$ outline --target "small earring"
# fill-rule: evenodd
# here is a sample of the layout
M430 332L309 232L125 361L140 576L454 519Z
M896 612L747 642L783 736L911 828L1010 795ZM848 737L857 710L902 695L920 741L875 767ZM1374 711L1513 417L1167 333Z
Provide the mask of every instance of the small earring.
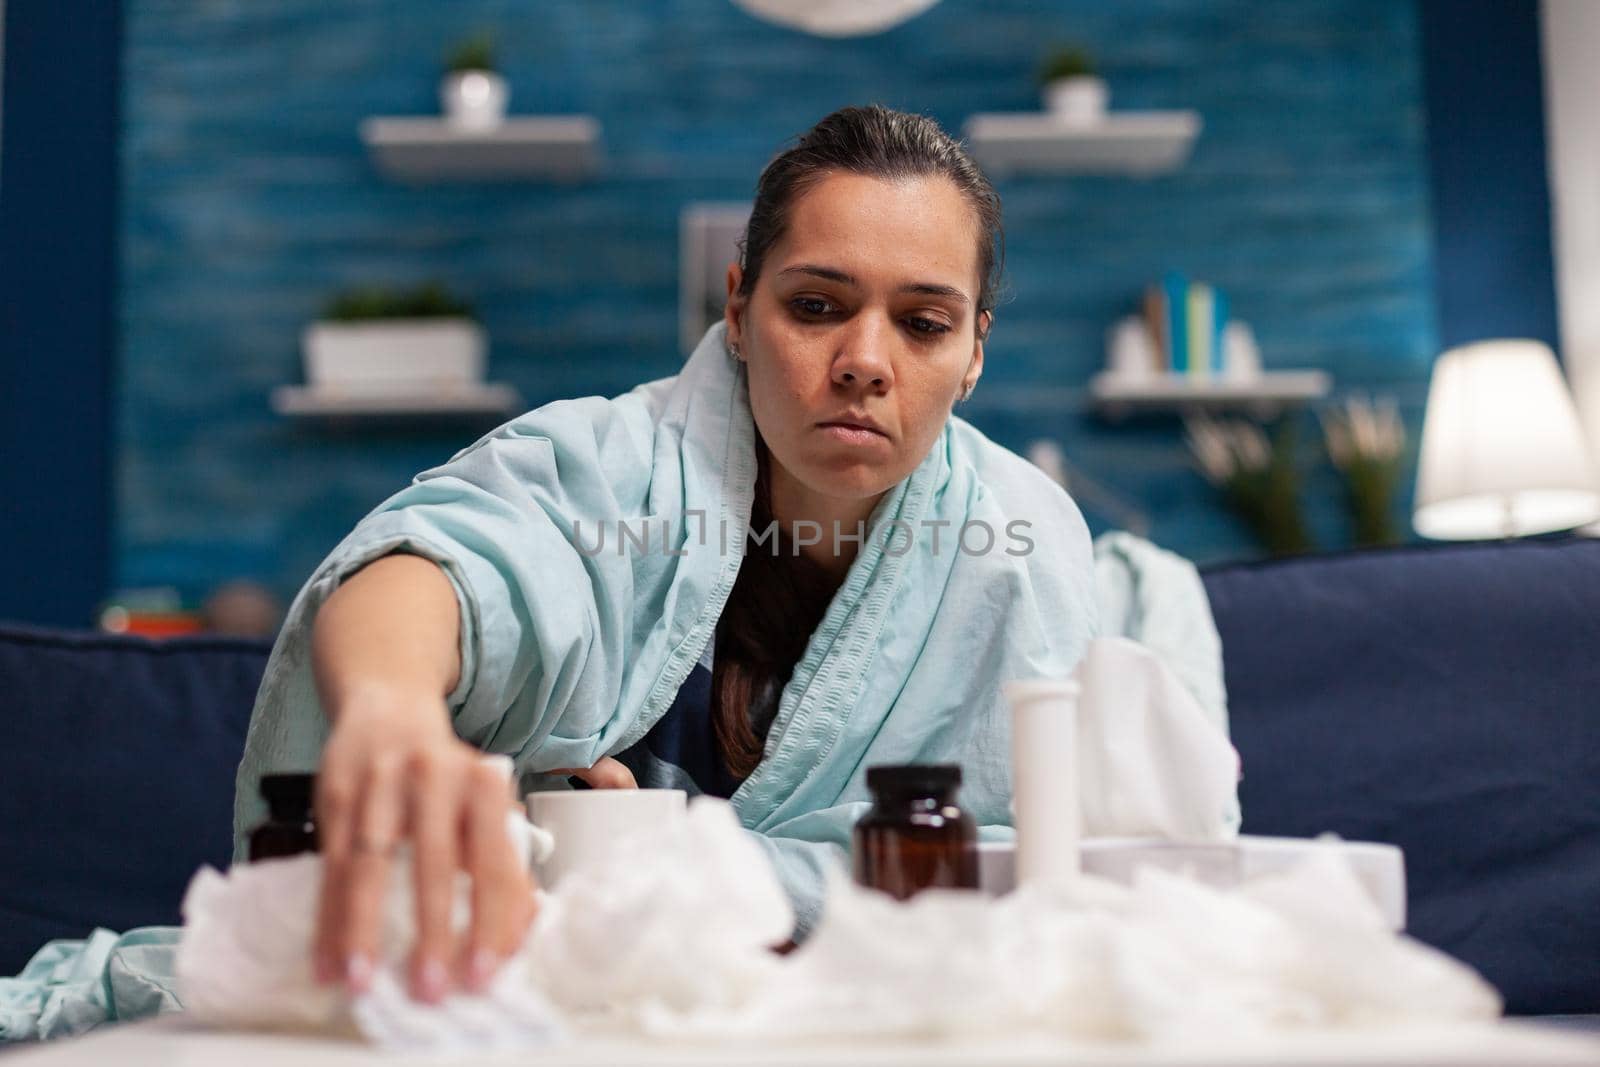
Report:
M975 387L975 383L967 383L964 387L959 397L959 402L966 402L970 397Z
M737 361L741 361L740 350L737 342L729 344L729 352L733 359Z

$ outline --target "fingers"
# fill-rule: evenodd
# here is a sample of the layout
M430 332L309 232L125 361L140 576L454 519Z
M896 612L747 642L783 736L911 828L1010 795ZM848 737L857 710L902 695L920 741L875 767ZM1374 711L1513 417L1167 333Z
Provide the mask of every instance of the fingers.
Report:
M328 785L320 798L319 832L326 818L328 831L321 836L324 861L317 930L313 953L315 975L322 983L342 977L353 991L363 991L369 984L378 947L384 901L393 855L401 834L400 766L397 757L382 753L369 761L357 790L348 787L354 777L337 771L328 777Z
M610 756L600 758L594 766L587 769L577 769L570 772L595 789L638 789L635 777L625 765Z
M343 976L345 971L342 935L344 928L345 890L350 849L354 831L353 818L359 799L359 777L348 770L340 767L331 750L318 776L315 802L320 850L323 856L322 879L319 892L318 915L312 948L313 971L317 980L324 984Z
M363 733L340 735L335 732L319 769L316 808L323 864L312 950L313 969L319 983L342 980L354 994L368 989L380 956L389 891L399 845L409 843L417 935L408 965L412 996L430 1002L441 1001L458 978L468 986L481 989L522 942L536 910L532 882L507 831L507 815L514 810L514 789L501 768L483 761L479 752L451 737L442 744L436 735L401 738ZM470 877L470 925L457 943L455 903L463 869ZM600 788L632 786L632 775L619 764L589 770Z
M400 760L392 754L379 754L368 765L361 806L355 824L347 863L343 867L343 927L340 945L346 980L353 992L366 990L378 952L386 898L394 855L402 832L403 807Z
M426 752L414 759L412 771L415 784L408 813L413 842L413 877L418 931L410 966L413 997L432 1003L441 1001L451 982L447 961L456 958L451 916L459 858L458 839L466 762Z
M519 864L507 832L507 815L513 799L503 775L491 768L479 767L472 772L465 826L465 863L472 877L471 920L462 967L466 984L475 991L485 988L501 964L518 948L534 915L533 888L526 871Z

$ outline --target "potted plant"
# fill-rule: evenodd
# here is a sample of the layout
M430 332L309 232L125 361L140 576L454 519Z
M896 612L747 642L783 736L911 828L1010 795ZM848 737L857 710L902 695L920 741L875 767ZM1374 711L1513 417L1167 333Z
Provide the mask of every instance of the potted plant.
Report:
M1401 540L1393 515L1394 498L1401 479L1406 442L1405 430L1394 397L1377 400L1351 395L1340 405L1320 413L1328 454L1345 485L1345 505L1351 521L1353 542L1358 547L1393 545Z
M439 282L429 282L409 288L366 286L345 290L331 299L319 320L307 326L301 338L308 385L332 392L412 394L471 388L484 380L487 340L470 307L447 292Z
M1240 419L1220 419L1202 414L1185 417L1188 446L1202 475L1220 491L1229 508L1244 522L1264 549L1274 557L1309 552L1314 546L1300 503L1300 474L1296 463L1293 423L1284 419L1271 439L1259 425Z
M462 129L483 130L492 128L504 121L509 93L506 81L496 70L493 39L488 33L481 33L460 43L446 56L446 72L440 87L441 106L449 123Z
M1091 125L1102 120L1105 114L1109 97L1109 90L1104 80L1098 75L1093 59L1087 51L1077 46L1060 46L1047 55L1040 69L1039 78L1046 109L1060 121L1075 125Z

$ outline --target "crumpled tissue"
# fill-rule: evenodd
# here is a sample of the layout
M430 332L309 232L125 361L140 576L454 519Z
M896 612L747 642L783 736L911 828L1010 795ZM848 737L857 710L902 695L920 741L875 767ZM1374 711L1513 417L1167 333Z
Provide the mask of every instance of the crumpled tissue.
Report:
M1323 852L1284 874L1265 876L1231 890L1215 889L1159 869L1145 867L1128 887L1086 876L1064 883L1034 883L997 900L958 891L927 891L903 904L839 878L830 887L827 912L813 937L765 986L751 991L735 1012L700 1008L672 1016L657 1011L647 1018L647 1031L660 1036L802 1038L866 1037L912 1039L1040 1034L1075 1040L1182 1041L1288 1030L1495 1018L1502 1007L1497 993L1469 967L1391 930L1342 857Z
M293 1029L363 1037L383 1047L411 1051L478 1051L540 1045L564 1036L566 1022L596 1017L623 1022L658 1003L674 1010L732 1003L740 988L778 965L768 947L782 942L793 928L792 910L764 855L724 802L701 802L671 828L617 838L592 868L569 874L554 891L539 891L539 913L524 943L483 994L453 993L435 1006L412 1000L406 992L404 963L415 934L408 851L401 849L392 872L380 939L380 964L369 992L352 999L340 987L316 984L309 959L321 876L321 858L312 855L235 866L225 874L205 868L193 879L183 902L184 927L176 964L180 997L193 1019L228 1028ZM466 929L468 888L464 875L457 896L455 928ZM532 837L519 814L523 842Z
M386 963L372 992L356 1000L313 984L307 961L319 869L316 857L277 861L198 875L187 898L179 971L183 1001L199 1021L228 1026L291 1026L357 1034L390 1049L443 1051L530 1046L597 1033L691 1040L1041 1034L1080 1039L1140 1040L1298 1028L1494 1017L1501 1008L1495 991L1466 966L1391 930L1342 858L1324 853L1293 869L1223 891L1150 868L1125 887L1090 877L1034 883L998 900L969 892L929 891L903 904L835 876L822 922L807 943L787 957L769 951L791 930L790 903L764 857L724 800L696 798L678 828L619 840L603 859L547 892L528 938L485 995L454 994L437 1008L406 999L399 964L411 932L404 876L395 877L384 934Z

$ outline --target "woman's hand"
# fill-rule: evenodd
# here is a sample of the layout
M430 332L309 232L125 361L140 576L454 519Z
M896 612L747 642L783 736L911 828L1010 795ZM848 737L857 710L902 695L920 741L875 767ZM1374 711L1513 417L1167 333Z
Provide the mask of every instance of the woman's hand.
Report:
M515 803L513 784L479 752L454 736L442 698L373 689L349 697L330 716L335 723L318 774L316 808L324 872L313 956L316 977L325 983L342 977L354 992L368 987L378 955L384 907L397 845L411 844L417 935L409 966L410 987L417 998L437 1003L454 984L480 990L524 938L535 912L532 878L519 861L507 829L507 815ZM459 871L471 878L471 921L460 944L450 924Z
M579 777L593 789L638 789L637 782L631 770L625 765L610 756L601 759L591 768L566 768L555 770L548 773Z

